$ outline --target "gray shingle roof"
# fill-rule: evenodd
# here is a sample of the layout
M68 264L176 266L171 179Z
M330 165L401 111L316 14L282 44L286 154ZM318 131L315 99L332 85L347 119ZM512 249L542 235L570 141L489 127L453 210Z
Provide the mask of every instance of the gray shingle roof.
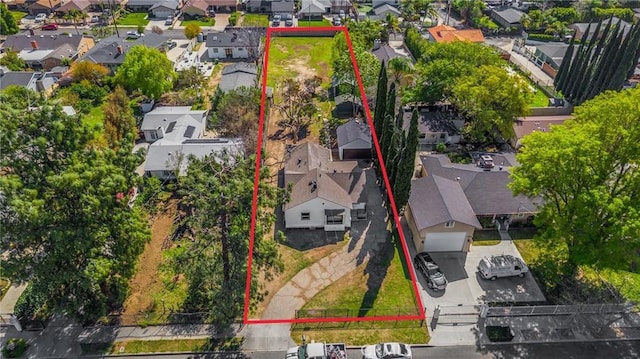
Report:
M0 91L11 85L26 87L35 90L35 82L37 78L39 73L20 71L10 71L6 72L0 73Z
M185 140L181 143L177 143L169 141L161 140L155 142L148 147L144 170L147 171L173 171L179 165L180 175L185 175L188 167L190 155L200 160L208 155L221 153L225 150L232 155L241 152L243 148L241 140L237 139L217 138L213 139L201 139Z
M307 142L292 149L287 155L285 162L285 184L293 184L289 202L284 205L285 210L294 207L315 198L319 197L348 208L352 208L353 203L358 203L363 195L366 180L366 176L356 161L345 161L331 162L330 157L330 150L319 145ZM315 181L315 189L311 184Z
M3 50L9 48L17 51L24 50L29 50L33 49L32 45L32 41L36 42L39 50L54 50L63 45L67 44L76 49L78 48L83 36L79 36L71 34L69 35L41 35L31 36L27 33L23 33L19 34L8 36L2 46Z
M133 46L142 45L152 48L159 48L166 41L170 38L152 32L148 32L143 36L133 41L128 41L124 38L118 38L117 36L113 36L104 39L82 56L81 60L88 60L95 63L107 65L118 65L123 63L127 53ZM119 55L117 48L119 45L123 47L124 53Z
M511 7L503 7L505 8L500 8L492 10L492 14L503 19L510 24L520 24L521 19L524 14L523 12Z
M249 41L246 34L242 31L230 30L225 32L217 33L207 33L206 47L244 47L249 46Z
M338 146L340 147L347 144L359 139L366 142L371 146L372 141L371 132L369 125L365 122L361 122L357 120L353 119L339 126L336 131L337 133L337 138Z
M413 182L409 203L418 231L443 223L453 220L459 222L478 228L482 228L459 183L456 181L433 175L420 178Z
M151 6L150 10L153 10L157 8L164 7L170 9L176 10L177 9L179 4L177 0L162 0L164 1L159 1L155 3L155 4Z
M386 62L387 62L392 59L400 57L405 57L397 52L394 49L388 45L384 44L386 45L382 45L377 49L372 50L372 53L377 57L379 61Z
M221 91L225 92L243 87L250 87L255 86L258 70L256 65L249 63L240 62L227 66L223 69L221 78L218 86Z
M395 14L398 17L401 13L397 8L386 3L385 3L373 9L373 13L376 15L386 14L388 12Z
M536 212L540 199L527 197L522 195L514 196L512 192L507 186L510 182L509 173L509 156L494 156L495 168L490 171L486 171L472 164L452 164L446 155L429 155L421 157L422 163L428 175L439 176L451 180L455 180L459 183L476 215L508 214L517 213L531 213ZM505 167L499 171L499 165L505 160Z

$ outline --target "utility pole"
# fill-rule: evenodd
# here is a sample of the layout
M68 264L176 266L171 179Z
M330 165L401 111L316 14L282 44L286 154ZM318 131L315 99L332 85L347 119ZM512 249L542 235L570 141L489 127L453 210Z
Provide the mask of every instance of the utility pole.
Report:
M449 26L449 22L451 7L451 0L447 0L447 6L448 6L446 19L445 21L445 25Z

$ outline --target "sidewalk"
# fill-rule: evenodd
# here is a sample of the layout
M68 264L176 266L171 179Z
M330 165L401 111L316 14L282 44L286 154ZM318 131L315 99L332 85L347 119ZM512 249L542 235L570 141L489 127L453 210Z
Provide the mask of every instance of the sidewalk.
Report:
M28 284L26 283L22 284L18 284L14 283L10 287L0 303L0 314L13 314L16 302L19 298L26 288Z

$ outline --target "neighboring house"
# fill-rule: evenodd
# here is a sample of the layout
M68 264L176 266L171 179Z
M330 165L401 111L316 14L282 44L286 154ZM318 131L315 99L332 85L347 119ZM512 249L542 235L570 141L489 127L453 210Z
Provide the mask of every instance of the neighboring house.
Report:
M548 43L535 46L534 59L532 59L543 71L554 79L561 65L570 44L562 43Z
M593 23L576 23L569 25L569 28L574 30L575 32L576 39L581 40L588 29L587 40L591 40L591 39L595 33L598 23L597 22ZM630 30L631 24L617 17L613 17L610 19L603 20L600 30L600 34L602 34L603 30L610 22L614 25L619 24L622 28L623 34L626 36Z
M390 5L397 8L399 7L401 3L400 0L373 0L371 4L372 8L377 8L385 4Z
M248 0L244 3L246 11L250 12L267 13L293 13L295 6L295 1L291 0Z
M352 119L336 128L339 156L340 160L371 159L372 137L371 129L367 123L356 119Z
M31 90L39 92L43 92L48 95L53 91L59 78L56 74L49 72L37 72L15 71L5 71L0 68L0 90L3 90L9 86L13 85L18 86L25 87Z
M107 9L120 7L124 7L127 2L127 0L88 0L90 4L90 9L93 11L102 11L103 9Z
M384 21L386 18L387 14L391 14L392 16L399 17L401 14L400 10L395 6L389 5L388 3L384 3L372 9L373 16L369 17L373 20L380 20Z
M191 19L204 17L209 16L210 1L204 0L193 0L195 1L190 1L186 3L182 10L185 19Z
M473 238L474 230L482 228L458 180L432 175L417 179L412 182L412 188L408 204L404 215L408 225L412 232L415 245L418 252L469 251Z
M158 1L156 0L128 0L125 6L127 10L134 12L148 12L154 4L155 5Z
M422 108L419 109L418 129L419 131L419 148L423 150L430 150L434 144L443 143L447 145L453 144L457 144L461 139L460 131L464 125L464 121L462 118L454 117L453 112L438 110L436 105L432 107ZM411 117L413 112L413 107L405 106L403 117L403 130L409 131Z
M500 230L507 229L511 223L518 222L531 223L540 203L540 198L530 198L522 195L514 196L508 185L511 180L509 176L511 167L518 165L512 152L503 154L493 154L493 161L496 166L492 169L483 169L474 164L464 164L452 163L446 155L429 155L420 157L422 165L421 177L434 176L458 183L464 193L464 197L472 209L477 219L484 227L495 226ZM415 202L409 201L409 215L413 217L414 227L412 231L424 234L424 230L429 227L419 223L434 223L434 216L442 212L430 211L420 207L425 205L420 201L425 199L418 196L426 196L430 188L425 188L426 180L417 180L412 183L412 197L417 198ZM433 238L446 238L449 244L435 247L437 251L468 249L468 245L463 241L468 238L469 232L465 230L466 234L447 235ZM440 190L456 191L448 182L434 186ZM461 206L453 210L448 205L462 206L462 203L448 203L447 207L456 215L462 212ZM449 223L444 232L456 232L456 223ZM443 199L447 201L449 195L445 192L439 192ZM467 218L465 223L477 228L476 224L470 224ZM457 194L458 202L463 202ZM425 241L424 245L433 245ZM455 218L449 220L461 221Z
M228 66L224 67L218 87L222 92L226 92L237 89L241 87L252 87L256 85L258 70L256 64L240 62L239 63L235 63Z
M346 14L350 13L353 9L352 3L348 0L302 0L301 3L299 13L299 18L311 18L313 19L321 17L324 15L337 14L342 10Z
M65 3L56 10L57 13L67 13L72 10L76 10L82 12L88 12L91 5L89 1L90 0L70 0Z
M391 60L395 58L402 57L406 57L405 55L397 52L397 51L387 44L382 45L379 40L374 40L374 46L372 52L378 59L381 62L387 63Z
M491 11L490 16L500 27L505 28L522 28L521 19L524 14L523 12L512 7L501 7L495 8Z
M248 35L243 30L231 30L219 33L208 33L206 43L209 58L214 59L247 59L257 52L257 45L251 43Z
M39 0L28 6L28 11L30 15L36 15L42 13L49 15L57 10L62 4L61 0Z
M69 58L72 60L76 60L94 47L95 43L93 37L87 36L77 36L72 34L66 35L46 35L33 36L23 33L8 36L2 46L2 52L6 49L11 49L18 52L18 56L25 61L27 65L35 69L41 69L48 70L54 67L61 65L64 58Z
M438 25L428 29L429 36L429 40L433 42L446 43L457 41L468 41L476 43L484 43L484 37L480 29L466 29L460 30L450 26L444 25Z
M86 60L94 63L101 64L107 67L113 72L123 63L127 53L133 46L142 45L152 48L163 49L169 38L152 32L148 32L143 36L137 39L130 41L122 37L113 36L101 40L99 44L86 53L80 60Z
M536 131L540 131L545 132L549 130L551 126L563 124L567 120L573 118L571 115L564 115L560 116L537 116L521 117L517 119L513 126L515 137L510 140L510 144L515 148L517 148L521 145L520 140L525 136Z
M346 161L332 162L331 157L331 151L319 145L306 142L299 145L290 150L286 155L284 173L284 182L286 187L291 186L289 201L283 205L285 228L289 229L294 228L324 229L326 231L343 231L351 227L351 222L360 219L366 219L366 194L365 190L366 174L359 166L357 161Z
M188 139L196 139L201 137L204 132L206 125L206 117L207 111L203 110L191 110L191 106L168 106L164 107L157 107L153 110L145 114L140 130L144 133L145 141L152 143L160 139L165 139L172 142L179 143Z
M180 142L176 142L165 139L158 140L148 147L144 168L144 173L148 176L152 176L164 179L176 179L176 170L179 176L186 175L191 158L202 159L206 156L213 155L219 155L226 152L232 155L239 153L244 149L241 140L237 139L219 138L212 138L210 139L185 139Z
M160 0L150 7L149 11L153 17L161 19L165 19L175 15L178 9L179 5L179 0Z

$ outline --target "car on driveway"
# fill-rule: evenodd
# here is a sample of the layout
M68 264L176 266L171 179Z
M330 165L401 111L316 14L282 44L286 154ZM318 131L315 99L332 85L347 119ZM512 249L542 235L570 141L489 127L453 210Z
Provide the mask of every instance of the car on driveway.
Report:
M400 359L412 359L412 354L411 349L409 345L400 343L380 343L380 344L364 346L361 349L362 354L364 359L391 359L395 358Z
M96 23L100 22L100 17L97 15L93 15L90 20L91 23Z
M339 26L341 25L341 21L339 17L335 16L334 18L333 16L332 22L333 26Z
M48 31L58 30L59 26L57 23L50 23L42 26L41 30Z
M172 16L168 16L165 20L165 26L169 26L173 25L174 19L174 17Z
M435 291L445 290L447 285L447 280L444 274L440 269L440 268L427 252L421 252L414 257L414 264L417 269L423 274L427 282L427 287Z
M48 16L44 13L40 13L35 16L35 22L40 22L44 21L47 17Z
M276 27L279 26L280 26L281 15L279 14L274 14L272 20L272 26Z

